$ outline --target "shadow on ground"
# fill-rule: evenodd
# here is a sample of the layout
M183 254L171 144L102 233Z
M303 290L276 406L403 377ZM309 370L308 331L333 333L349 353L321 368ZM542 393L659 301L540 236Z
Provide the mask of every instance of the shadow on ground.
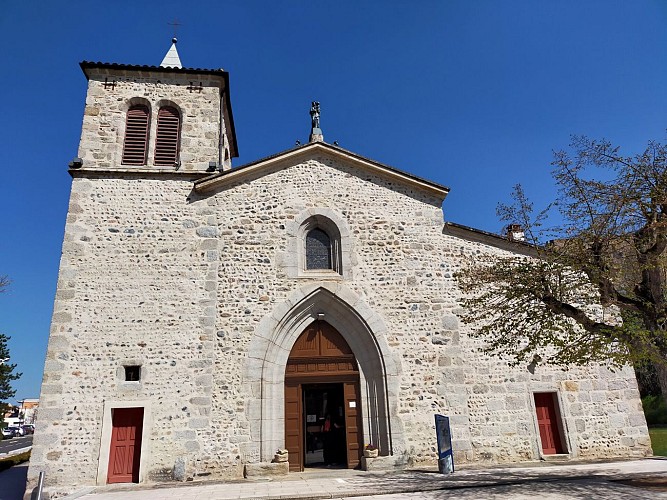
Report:
M574 474L570 472L547 473L543 470L538 474L532 475L525 472L515 474L510 471L476 471L472 474L458 473L446 477L432 471L414 471L404 474L393 474L387 477L377 476L372 478L346 477L346 483L367 491L369 495L382 491L391 492L409 492L422 491L427 492L430 499L450 499L454 497L467 499L488 498L494 499L509 498L533 498L541 496L545 498L602 499L624 499L667 498L667 494L657 493L667 490L661 488L667 481L667 477L659 475L650 479L624 478L609 471L604 474Z
M16 465L0 473L0 500L22 500L25 488L28 468L28 463Z

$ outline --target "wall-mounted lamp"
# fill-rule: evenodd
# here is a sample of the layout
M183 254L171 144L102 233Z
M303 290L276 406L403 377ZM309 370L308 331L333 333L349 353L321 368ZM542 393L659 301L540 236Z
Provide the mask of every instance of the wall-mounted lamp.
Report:
M320 320L324 318L325 317L325 313L321 312L319 313L317 313L317 315Z
M71 168L76 169L81 168L83 164L83 160L81 158L77 157L76 157L71 161L69 162L68 166Z
M218 167L218 163L215 161L209 161L207 172L214 172L216 171Z

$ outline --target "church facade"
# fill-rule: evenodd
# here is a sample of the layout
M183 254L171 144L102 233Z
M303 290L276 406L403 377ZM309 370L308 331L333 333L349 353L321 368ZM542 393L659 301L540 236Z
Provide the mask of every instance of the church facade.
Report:
M83 62L88 88L78 157L70 165L72 186L27 492L44 470L47 490L54 498L94 485L236 478L246 475L287 473L320 466L381 468L436 463L434 413L449 416L455 463L492 464L558 458L577 460L651 455L650 443L633 370L612 371L596 366L560 369L515 367L481 354L468 326L459 322L461 293L454 278L467 258L525 251L523 246L500 237L443 221L442 205L449 189L324 142L314 106L311 142L234 169L230 165L237 152L228 77L224 70L183 69L172 52L171 65L147 66ZM368 443L380 450L378 459L363 460L361 451ZM286 463L275 453L283 448L289 451Z

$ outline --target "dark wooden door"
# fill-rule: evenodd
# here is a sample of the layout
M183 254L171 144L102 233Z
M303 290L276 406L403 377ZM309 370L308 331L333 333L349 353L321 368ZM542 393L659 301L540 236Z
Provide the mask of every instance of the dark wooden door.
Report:
M359 381L349 382L344 383L345 421L345 426L347 442L347 464L348 468L356 468L360 462L361 453L363 448L362 437L362 429L360 405L360 400Z
M109 461L107 483L114 483L139 482L139 471L142 435L143 418L144 408L118 408L112 410L112 430Z
M289 452L289 470L298 472L303 470L302 456L303 452L302 417L302 391L300 383L290 383L289 381L285 383L285 444L286 448Z
M536 393L534 395L536 412L542 448L544 454L556 454L563 453L563 449L559 431L555 402L553 393Z
M290 471L303 471L304 464L305 423L302 384L344 384L344 396L346 435L348 444L347 457L348 467L358 466L360 459L362 434L361 425L361 413L359 391L359 372L355 356L346 341L334 327L324 321L315 321L304 330L293 346L287 363L285 375L285 445L289 452ZM355 404L348 406L351 400Z

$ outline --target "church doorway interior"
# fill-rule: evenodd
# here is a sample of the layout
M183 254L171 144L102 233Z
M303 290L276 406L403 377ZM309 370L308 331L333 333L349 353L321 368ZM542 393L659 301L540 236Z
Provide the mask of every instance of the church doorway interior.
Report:
M352 468L359 466L362 449L362 438L359 383L359 373L355 357L345 340L332 326L323 321L314 321L299 337L293 347L287 364L285 378L285 445L289 452L290 471L303 471L304 467L333 466Z
M304 384L302 388L303 398L304 417L305 454L304 467L331 466L347 465L345 423L343 392L343 384Z

